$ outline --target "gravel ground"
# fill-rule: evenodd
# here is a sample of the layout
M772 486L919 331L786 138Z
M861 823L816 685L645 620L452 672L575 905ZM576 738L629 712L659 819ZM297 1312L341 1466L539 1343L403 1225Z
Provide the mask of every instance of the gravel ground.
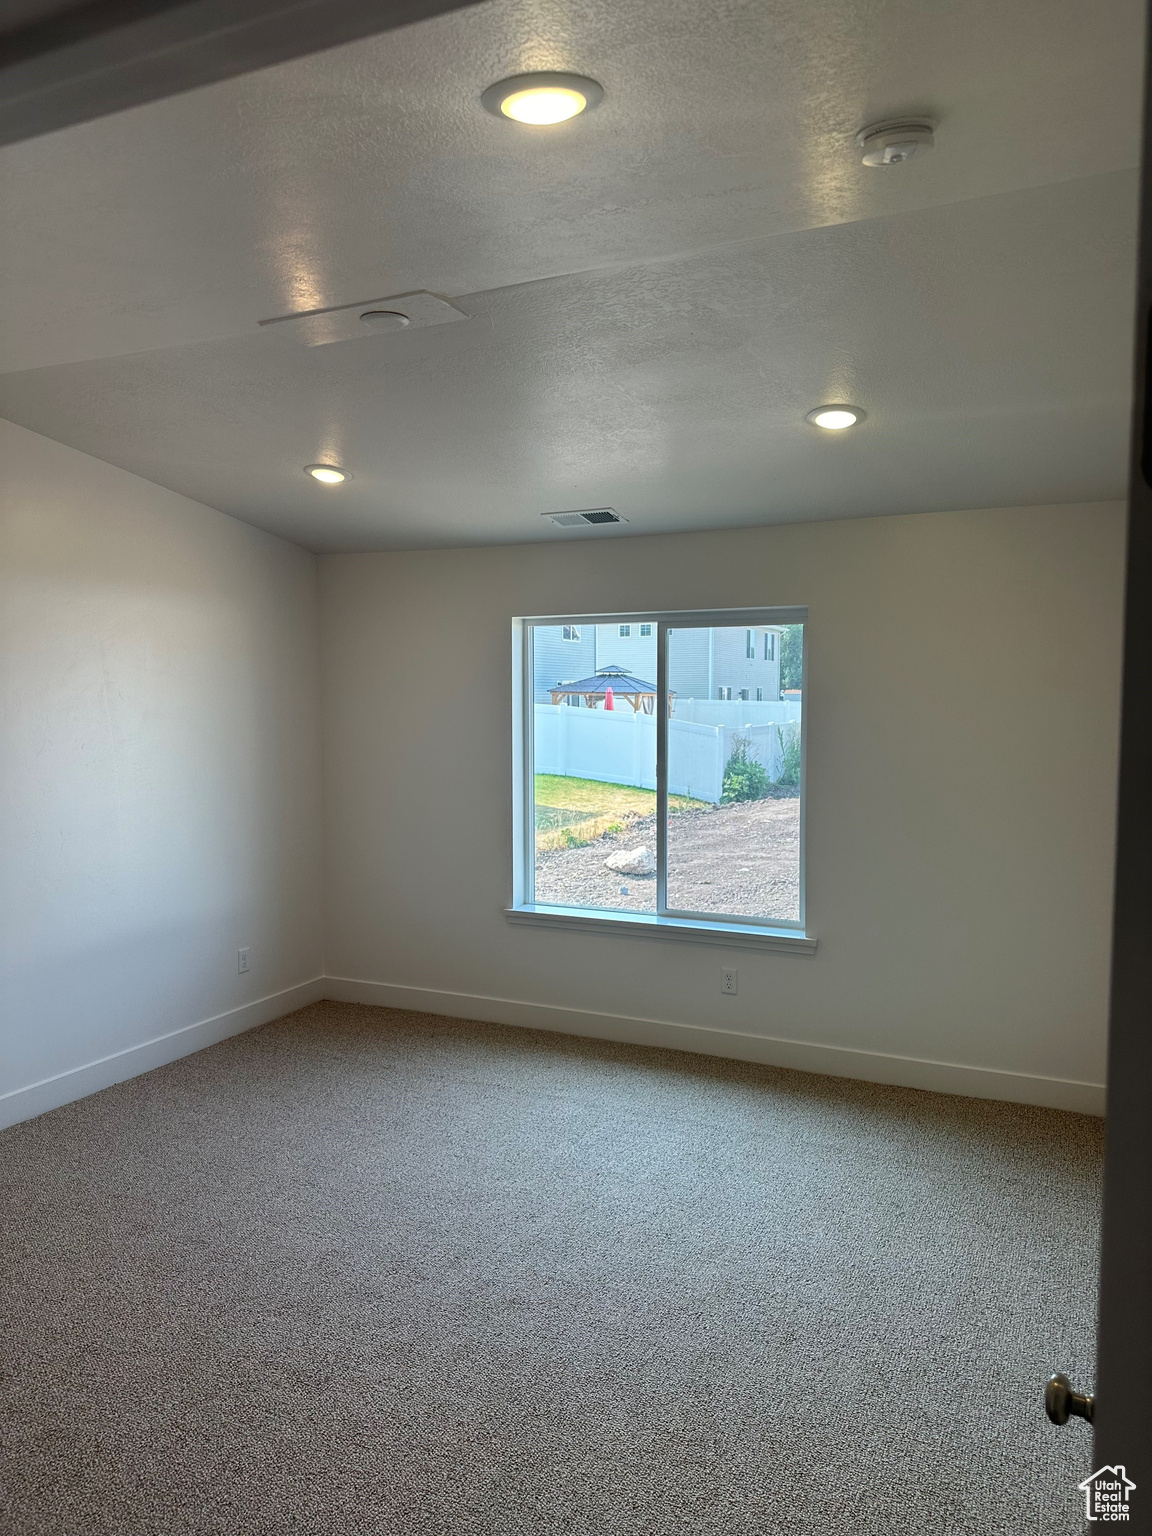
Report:
M794 920L799 916L799 797L776 798L677 814L670 821L668 906L699 912ZM624 832L582 847L539 854L536 861L536 901L546 903L654 912L655 908L655 877L619 876L603 868L605 859L619 850L646 846L655 851L655 816L632 822Z

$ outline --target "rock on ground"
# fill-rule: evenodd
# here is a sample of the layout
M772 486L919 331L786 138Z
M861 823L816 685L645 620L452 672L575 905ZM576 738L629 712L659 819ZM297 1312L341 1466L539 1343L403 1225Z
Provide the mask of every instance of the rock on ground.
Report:
M654 875L656 871L655 855L651 848L643 846L616 852L604 860L604 868L617 874L640 876Z

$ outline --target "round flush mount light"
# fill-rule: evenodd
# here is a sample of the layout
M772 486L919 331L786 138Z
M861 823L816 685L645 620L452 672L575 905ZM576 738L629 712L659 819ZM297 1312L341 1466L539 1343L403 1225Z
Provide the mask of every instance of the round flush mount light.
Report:
M360 321L371 329L378 331L394 331L406 328L410 325L409 316L401 312L383 309L368 309L360 314Z
M856 407L841 404L820 406L808 412L805 418L807 422L824 430L831 431L841 431L853 426L863 419L864 413Z
M902 164L916 156L925 154L934 147L934 128L930 122L919 120L895 120L874 124L861 130L855 137L856 144L861 148L863 164L874 167L890 167Z
M603 97L603 89L596 81L576 75L551 72L538 72L508 78L489 87L481 96L481 104L495 115L533 126L554 125L577 116L599 104Z
M305 473L318 482L325 485L336 485L344 482L349 479L347 472L333 465L325 464L313 464L305 467Z

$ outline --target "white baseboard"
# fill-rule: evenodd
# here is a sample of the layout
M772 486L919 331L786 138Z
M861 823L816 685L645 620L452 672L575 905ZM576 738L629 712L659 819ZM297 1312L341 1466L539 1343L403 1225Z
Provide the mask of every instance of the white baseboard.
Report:
M438 990L328 976L323 995L331 1000L364 1003L629 1043L662 1047L815 1073L958 1095L1043 1106L1103 1116L1106 1091L1103 1084L969 1066L857 1049L775 1038L733 1031Z
M0 1095L0 1128L18 1123L198 1051L231 1036L266 1023L328 995L324 978L318 977L308 981L43 1080Z
M0 1096L0 1128L23 1121L190 1054L323 998L437 1014L606 1040L668 1048L815 1073L966 1096L1045 1106L1101 1116L1104 1112L1105 1090L1102 1084L990 1069L711 1028L454 992L344 978L319 977Z

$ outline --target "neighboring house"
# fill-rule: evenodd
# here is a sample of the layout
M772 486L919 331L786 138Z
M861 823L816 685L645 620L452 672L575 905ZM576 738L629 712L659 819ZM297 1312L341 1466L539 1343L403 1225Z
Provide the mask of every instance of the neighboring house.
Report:
M655 682L657 670L656 623L631 621L623 624L596 624L596 667L618 665L635 675Z
M533 633L533 697L535 703L551 703L551 689L594 673L597 665L596 624L581 625L537 626Z
M774 701L780 698L780 651L782 630L780 626L761 626L756 628L734 627L718 628L712 631L712 644L708 657L707 693L690 695L696 697ZM669 656L675 657L676 635ZM698 669L702 658L697 658Z
M742 626L711 629L686 628L672 632L669 659L669 688L677 697L699 699L739 699L775 701L780 698L780 626L760 626L750 629ZM534 702L550 703L551 690L608 666L620 666L631 674L655 681L657 670L656 623L635 620L627 623L536 627L534 632L533 665Z
M688 628L672 632L669 656L669 688L677 697L700 699L741 699L775 701L780 698L780 626L761 626L751 629L742 626L707 629ZM618 664L638 676L656 678L656 625L633 621L627 624L596 624L596 668Z

